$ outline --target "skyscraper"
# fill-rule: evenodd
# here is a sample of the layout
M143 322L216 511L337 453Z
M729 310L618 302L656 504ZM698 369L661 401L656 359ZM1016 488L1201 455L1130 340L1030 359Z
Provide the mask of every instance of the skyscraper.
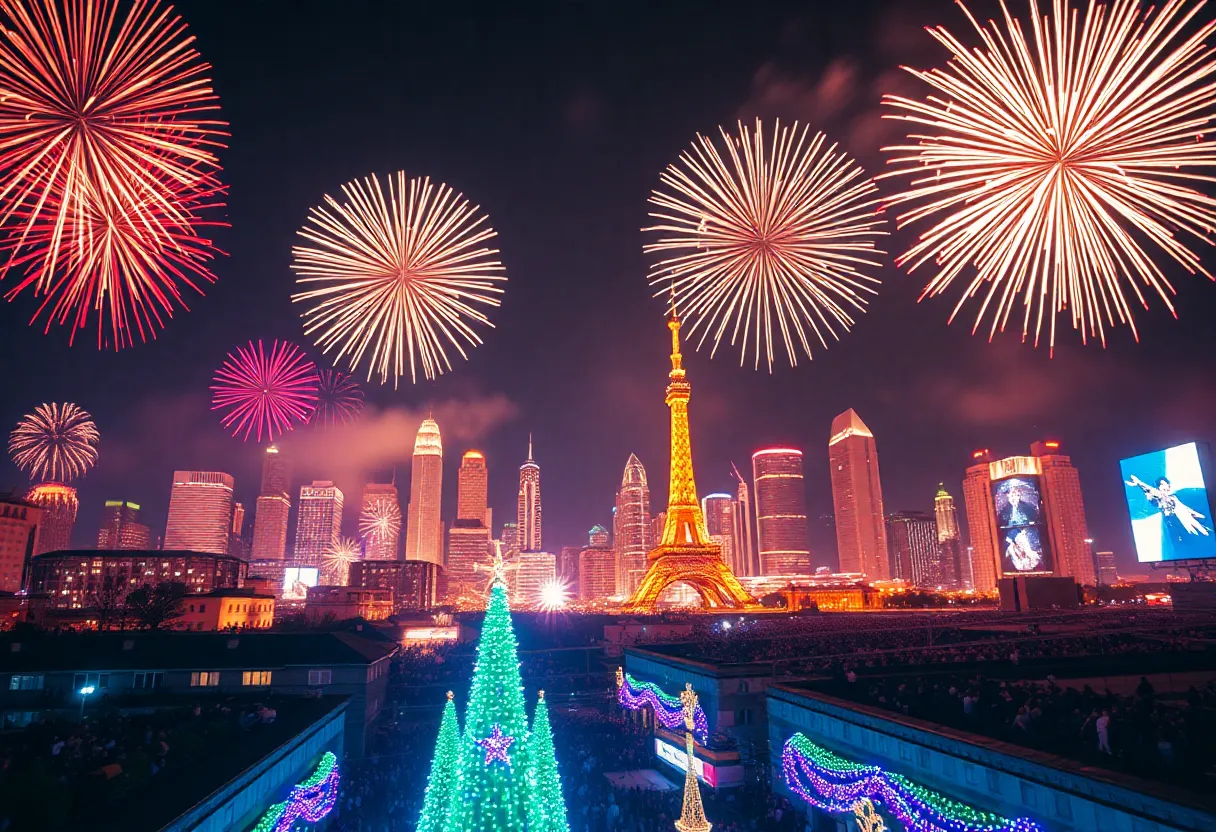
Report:
M274 444L267 446L263 463L261 487L256 504L256 508L251 556L253 560L284 560L286 552L287 531L291 504L290 497L291 465Z
M713 493L702 498L702 509L710 540L720 547L723 561L731 567L731 571L740 574L737 570L738 564L738 555L734 537L736 505L732 495L724 493Z
M748 576L758 576L762 574L753 534L753 516L751 495L748 485L733 463L731 464L732 472L737 481L734 539L737 550L736 558L740 568L735 570L737 575Z
M1097 580L1094 558L1091 546L1078 471L1072 463L1071 458L1062 452L1059 441L1048 440L1032 443L1031 454L1038 459L1042 477L1044 511L1047 515L1051 546L1055 556L1056 575L1073 577L1081 585L1096 586Z
M364 543L365 560L399 560L399 537L401 526L401 516L398 491L393 483L369 483L364 486L359 523L359 531Z
M1096 553L1098 572L1098 583L1101 585L1112 586L1118 583L1119 579L1114 553L1109 551L1101 551Z
M340 538L344 497L343 492L330 481L314 481L311 485L301 486L299 500L293 562L303 566L321 566L325 555L337 544Z
M518 543L520 552L540 551L542 547L542 517L540 487L540 467L533 459L532 438L529 434L528 458L520 468L520 479L517 516L518 530Z
M147 526L138 522L140 506L128 501L113 500L105 502L102 522L98 532L97 549L102 550L149 550L151 546L151 533Z
M654 541L652 520L650 514L650 497L645 468L636 455L631 453L625 467L620 487L616 495L613 519L613 537L616 556L615 594L630 595L637 587L646 571L646 556L653 546Z
M412 460L410 491L410 499L407 514L405 559L443 565L443 527L441 519L442 475L442 444L439 426L431 417L422 422L417 432Z
M888 572L916 587L935 587L941 584L941 570L939 562L940 547L936 522L932 515L922 512L897 512L887 516L887 530L892 562Z
M617 593L617 564L619 559L608 543L607 529L597 524L589 531L589 543L579 551L578 562L578 599L584 602L603 602Z
M577 546L563 546L559 552L557 564L557 574L558 580L564 583L571 598L579 598L579 558L581 547Z
M972 455L972 465L966 469L963 484L963 495L968 524L970 541L970 569L973 589L977 592L987 593L996 589L999 573L995 534L996 527L995 508L992 500L990 471L991 455L987 449L975 451Z
M890 570L876 445L872 433L854 410L849 409L832 420L829 454L840 572L859 573L872 580L890 579Z
M41 524L35 547L35 555L53 551L67 550L71 548L71 535L79 506L76 488L65 484L56 482L45 482L34 486L26 493L25 500L40 507L42 511Z
M756 529L761 574L768 576L809 574L811 570L802 451L790 448L771 448L758 451L752 457L757 520Z
M34 554L42 516L42 509L34 503L17 498L13 494L0 495L0 591L16 593L23 588L23 580L27 564Z
M458 475L457 494L457 519L478 521L488 529L490 525L488 518L488 471L484 454L475 450L469 450L463 455Z
M1070 458L1061 452L1058 441L1043 441L1032 444L1031 455L991 461L987 451L978 451L963 483L974 555L972 559L973 581L977 590L994 588L999 576L1054 575L1072 577L1081 584L1095 585L1096 577L1079 478Z
M448 584L448 597L454 598L464 593L484 589L487 574L478 572L478 567L487 567L491 561L490 532L480 520L456 518L448 531L448 546L445 570Z
M556 559L553 553L534 551L532 552L521 552L516 559L517 570L511 586L512 594L512 604L527 607L534 607L540 604L543 588L554 581L556 576Z
M945 489L943 483L939 483L939 489L935 497L935 516L937 524L939 541L942 546L942 561L944 565L942 577L943 585L951 587L972 588L972 584L970 558L966 555L962 540L954 498Z
M504 523L502 528L501 539L504 556L517 554L520 550L519 541L519 531L517 523Z
M163 549L170 551L186 550L205 553L226 554L231 520L234 480L230 475L220 472L174 471Z

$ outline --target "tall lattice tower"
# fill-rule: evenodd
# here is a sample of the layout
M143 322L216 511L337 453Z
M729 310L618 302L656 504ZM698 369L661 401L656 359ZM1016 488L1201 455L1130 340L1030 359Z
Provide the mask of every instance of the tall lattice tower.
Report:
M673 824L679 832L710 832L712 825L706 817L701 799L697 777L693 763L695 748L693 733L694 725L694 717L698 704L698 698L690 683L686 683L685 690L680 693L685 727L685 741L687 758L686 773L681 817Z
M671 457L669 498L661 537L656 546L647 556L648 568L643 580L625 606L628 611L653 611L664 590L674 583L687 583L697 591L708 609L749 609L758 606L721 558L719 547L710 540L701 506L698 500L692 464L688 412L690 389L682 363L679 334L681 322L674 309L668 321L672 342L671 367L665 401L670 410L671 440Z

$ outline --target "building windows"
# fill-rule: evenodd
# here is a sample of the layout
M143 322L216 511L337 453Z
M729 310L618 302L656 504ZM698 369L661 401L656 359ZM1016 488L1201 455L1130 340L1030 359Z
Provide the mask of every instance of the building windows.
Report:
M309 671L308 678L308 685L312 686L327 685L332 683L332 670L328 669L314 669Z
M73 690L78 692L82 688L86 686L92 686L96 690L103 690L108 688L110 674L106 673L76 673L73 678Z
M160 689L162 682L162 672L136 672L134 676L132 688L138 690L155 690Z
M191 672L191 681L190 683L192 687L210 687L218 686L219 682L219 671L201 671L201 672Z
M242 675L242 684L245 686L267 686L271 684L272 675L272 671L268 670L262 670L258 671L244 671Z
M41 690L44 686L44 675L38 674L36 675L14 675L10 678L9 691L30 690Z

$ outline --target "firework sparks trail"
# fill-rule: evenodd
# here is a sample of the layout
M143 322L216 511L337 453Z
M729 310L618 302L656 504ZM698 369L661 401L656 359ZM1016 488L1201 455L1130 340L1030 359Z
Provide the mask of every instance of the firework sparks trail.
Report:
M99 433L90 414L73 403L50 403L39 405L34 412L25 416L10 435L8 449L16 465L29 474L31 481L51 481L66 483L84 475L96 463L98 456Z
M1054 350L1058 315L1067 310L1074 329L1105 344L1105 327L1126 323L1138 340L1131 302L1148 309L1148 295L1157 294L1175 317L1174 288L1145 245L1150 243L1188 271L1212 277L1186 242L1190 236L1211 243L1216 220L1216 202L1194 188L1212 181L1212 176L1193 170L1216 165L1216 143L1206 136L1216 105L1215 52L1207 43L1216 25L1197 18L1204 4L1170 0L1155 9L1130 0L1088 4L1083 13L1064 0L1052 0L1049 14L1041 15L1036 0L1029 0L1030 32L1002 1L1002 20L981 24L960 2L983 46L969 47L940 26L927 31L953 54L945 68L910 72L933 89L923 101L887 95L888 117L909 123L911 143L889 148L893 169L882 176L907 177L906 187L887 204L915 203L898 217L898 226L932 222L897 262L913 271L930 260L935 271L921 298L943 294L957 279L967 284L950 317L951 322L971 298L980 299L973 332L989 318L989 339L1004 329L1020 303L1023 339L1039 343L1046 322L1048 342Z
M293 301L313 304L304 312L305 330L327 354L336 349L335 363L345 358L353 372L366 358L368 380L378 373L382 384L391 376L395 386L408 369L411 382L416 382L419 367L428 380L452 368L446 349L449 345L467 360L466 350L483 342L472 324L493 325L477 306L498 307L506 278L496 250L483 245L497 235L480 209L445 184L432 184L429 178L407 178L403 171L387 179L387 190L375 176L343 185L344 202L326 195L324 206L311 209L307 224L298 232L310 244L294 246L292 267L305 291L293 295Z
M694 332L701 330L698 349L709 339L715 353L726 335L732 346L741 346L740 365L753 353L757 370L763 354L771 373L774 357L773 337L780 337L791 365L797 364L796 341L809 359L813 339L826 349L828 336L836 339L854 323L850 310L861 312L879 280L869 272L881 266L875 241L884 234L875 184L858 165L820 133L811 135L807 127L777 125L767 146L759 119L753 131L739 123L737 136L720 127L723 150L703 134L660 176L665 189L654 191L649 199L656 224L642 230L661 235L643 247L646 252L674 252L651 266L649 278L658 295L669 295Z
M212 409L225 411L221 421L224 428L247 441L251 432L260 443L264 433L267 441L273 441L275 435L294 429L295 423L306 423L317 405L318 372L316 368L299 347L288 342L275 341L268 352L259 340L256 345L251 341L247 348L237 347L235 353L230 353L215 374L211 388L213 392Z

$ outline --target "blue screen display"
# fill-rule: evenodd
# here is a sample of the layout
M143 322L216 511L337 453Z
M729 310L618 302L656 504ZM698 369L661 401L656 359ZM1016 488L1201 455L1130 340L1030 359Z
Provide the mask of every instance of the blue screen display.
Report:
M1189 443L1121 460L1120 465L1138 559L1141 563L1216 557L1216 542L1211 517L1212 512L1206 485L1209 455L1207 445Z

